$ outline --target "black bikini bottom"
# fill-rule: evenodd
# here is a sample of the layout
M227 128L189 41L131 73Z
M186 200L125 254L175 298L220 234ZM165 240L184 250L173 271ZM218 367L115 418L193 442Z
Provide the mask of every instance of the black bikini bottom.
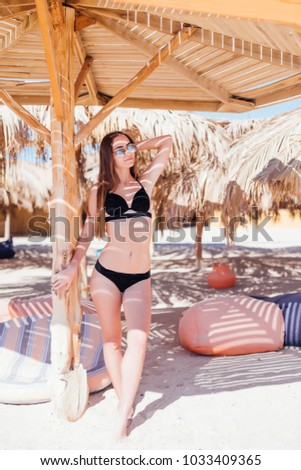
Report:
M145 273L134 273L136 274L129 273L115 272L117 271L110 270L101 265L97 259L95 266L95 269L100 273L112 281L117 287L122 294L128 287L129 287L142 280L147 279L151 277L150 270Z

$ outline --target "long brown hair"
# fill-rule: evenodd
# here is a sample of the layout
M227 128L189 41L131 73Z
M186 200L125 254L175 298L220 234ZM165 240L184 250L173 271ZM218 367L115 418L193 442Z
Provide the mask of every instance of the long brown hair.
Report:
M100 164L98 184L97 195L97 203L98 223L96 224L95 233L96 237L103 238L105 234L105 213L104 206L107 193L109 191L116 187L121 182L116 171L112 154L112 147L113 139L118 136L123 135L127 137L131 143L135 143L132 137L123 131L115 131L108 134L102 139L100 147ZM137 162L135 157L134 165L130 168L130 172L133 177L137 179Z

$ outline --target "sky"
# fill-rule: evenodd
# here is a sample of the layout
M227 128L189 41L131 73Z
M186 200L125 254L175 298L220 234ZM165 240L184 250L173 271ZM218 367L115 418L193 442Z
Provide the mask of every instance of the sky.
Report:
M294 100L254 110L249 112L241 113L227 113L207 112L203 112L197 113L203 116L214 119L238 119L261 118L266 118L275 116L301 107L301 99Z

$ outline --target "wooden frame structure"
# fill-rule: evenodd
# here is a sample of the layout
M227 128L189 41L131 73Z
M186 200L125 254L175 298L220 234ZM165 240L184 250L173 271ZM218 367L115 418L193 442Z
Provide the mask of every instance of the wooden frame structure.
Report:
M70 259L76 242L74 220L79 217L80 201L78 187L78 171L74 149L118 106L151 108L242 112L301 96L301 3L287 0L260 0L234 2L230 0L203 1L191 0L184 3L179 0L144 0L135 2L104 0L50 0L6 0L0 7L0 99L47 141L51 142L53 165L53 197L51 205L56 217L70 222L68 238L64 229L51 226L55 237L53 253L53 272L63 268ZM69 298L53 296L53 308L56 313L53 333L53 363L58 374L67 371L71 361L71 345L78 342L80 318L76 278ZM74 104L99 105L103 107L96 116L74 135ZM51 129L46 129L23 107L27 104L50 104L52 112Z

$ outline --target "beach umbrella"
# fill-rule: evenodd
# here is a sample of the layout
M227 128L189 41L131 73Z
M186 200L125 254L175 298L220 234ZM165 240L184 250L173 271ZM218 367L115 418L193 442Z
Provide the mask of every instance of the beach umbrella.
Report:
M253 130L235 141L228 152L228 165L227 172L228 184L224 191L223 214L224 221L254 206L258 206L259 211L277 211L281 202L289 208L299 207L301 203L300 161L301 149L301 108L297 110L277 116L269 120L261 127Z
M159 179L154 192L154 209L157 217L164 216L167 220L172 217L196 218L196 264L199 268L202 254L201 236L205 219L212 215L216 209L220 207L220 198L225 182L225 158L230 146L230 140L220 125L212 120L207 120L197 115L193 114L191 118L192 129L191 144L190 152L178 170L173 173L169 166ZM161 230L165 226L161 221Z
M40 135L32 131L33 130L6 106L0 106L0 129L2 146L1 155L1 185L9 195L10 203L23 208L32 213L35 207L48 210L47 202L48 203L51 191L51 167L46 163L44 154L41 156L41 146L46 151L49 146L42 139ZM49 124L49 113L46 106L27 106L30 112L43 124ZM6 197L6 203L8 206L8 200Z
M213 216L215 210L220 209L220 196L226 183L225 168L223 163L216 157L214 162L210 162L206 155L199 155L199 160L181 168L179 172L172 174L167 171L160 177L154 191L153 202L158 228L162 230L170 225L187 222L195 220L196 226L196 238L195 242L196 264L196 268L200 267L200 261L202 257L202 233L205 222L208 217ZM224 150L227 149L228 140L225 138Z

